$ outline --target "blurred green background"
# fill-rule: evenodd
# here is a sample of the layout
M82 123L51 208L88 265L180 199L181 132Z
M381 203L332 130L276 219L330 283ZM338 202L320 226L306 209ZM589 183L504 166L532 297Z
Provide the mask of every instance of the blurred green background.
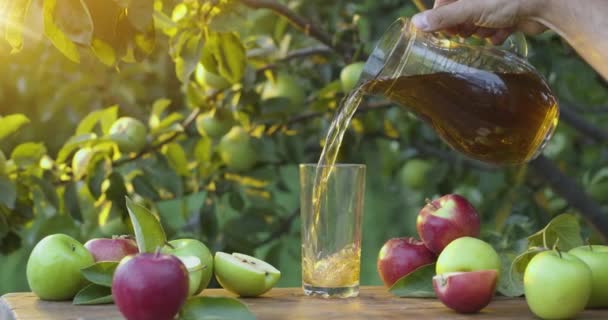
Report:
M419 11L413 2L388 0L337 1L299 0L278 1L280 10L269 10L259 1L156 1L149 7L141 1L110 1L103 7L93 0L57 7L52 15L44 14L41 2L34 1L24 17L23 49L8 16L16 2L0 0L0 29L7 39L0 41L0 146L6 157L6 171L0 178L0 293L26 291L25 266L29 252L40 238L58 232L69 234L82 241L130 232L123 196L130 195L158 214L170 238L198 237L214 251L237 251L255 255L277 266L284 273L279 286L300 286L300 244L298 163L317 162L326 130L343 95L339 72L351 62L361 61L391 22ZM367 164L367 182L363 228L362 285L381 284L376 271L376 256L383 243L393 236L416 236L415 219L425 200L449 193L462 193L477 207L483 220L482 236L505 255L521 251L526 237L546 224L553 216L565 212L580 213L581 220L591 212L605 216L608 202L608 151L606 144L608 121L608 85L562 40L551 32L529 39L529 60L545 77L561 101L563 118L544 154L543 162L521 167L492 168L464 159L447 148L430 128L404 109L395 107L378 98L367 100L346 134L339 161ZM147 144L141 153L123 154L107 138L109 125L120 115L138 118L148 127ZM308 35L285 18L291 13L311 21L314 30ZM44 34L44 19L52 21L69 41ZM547 163L570 181L548 181L546 171ZM593 242L602 241L598 233L585 222L585 235ZM553 190L558 185L583 192L572 196ZM73 160L75 152L84 148L90 151L86 157ZM234 130L225 135L231 127L243 127L245 135ZM594 205L581 209L580 202Z

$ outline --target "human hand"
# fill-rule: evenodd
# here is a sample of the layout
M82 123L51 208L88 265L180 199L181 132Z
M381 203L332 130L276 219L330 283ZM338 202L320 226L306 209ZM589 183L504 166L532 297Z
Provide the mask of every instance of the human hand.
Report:
M434 8L417 14L411 19L415 26L424 31L445 31L450 34L465 37L473 35L483 38L488 38L493 44L501 44L513 31L521 31L530 35L541 33L548 28L534 20L538 17L538 13L542 8L542 0L436 0Z

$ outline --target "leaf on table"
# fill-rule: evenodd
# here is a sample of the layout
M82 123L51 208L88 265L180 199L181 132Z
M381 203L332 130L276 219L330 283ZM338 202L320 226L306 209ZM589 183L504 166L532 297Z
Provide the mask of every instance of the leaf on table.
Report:
M255 320L256 318L246 305L234 298L224 297L193 297L188 300L182 308L179 315L179 320L232 320L236 319L243 320Z
M135 203L126 196L126 204L135 234L137 244L140 252L142 253L146 253L154 252L157 247L162 247L167 241L164 230L158 218L150 211L146 208L140 205Z
M498 293L504 296L511 297L517 297L523 295L523 284L519 281L513 281L511 274L513 262L519 257L513 252L507 252L500 254L501 265L499 281L497 287Z
M81 272L86 279L91 282L98 285L102 286L111 287L114 272L118 265L118 262L110 261L100 261L88 267L82 269Z
M412 297L419 298L434 297L436 296L432 285L432 279L435 274L435 263L422 266L418 268L411 273L401 278L396 282L393 285L388 291L399 297Z
M571 214L561 214L552 219L545 227L536 233L528 237L528 247L544 247L551 248L559 238L559 242L558 246L560 250L567 251L575 247L583 245L583 240L581 236L581 230L580 225L575 215Z
M541 252L547 250L543 247L532 247L518 256L514 259L508 272L501 274L501 278L508 278L509 282L509 289L511 290L505 292L499 291L503 294L511 297L520 296L524 294L524 289L523 280L525 271L528 264L533 257L537 254Z
M77 293L73 300L73 304L78 305L108 304L113 303L112 293L110 287L101 286L93 283L88 285L81 290Z

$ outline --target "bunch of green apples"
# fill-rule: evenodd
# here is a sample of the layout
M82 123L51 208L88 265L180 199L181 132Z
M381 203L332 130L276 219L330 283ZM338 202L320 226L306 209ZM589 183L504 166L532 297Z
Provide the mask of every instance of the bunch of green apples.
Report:
M603 308L608 307L608 246L600 245L586 245L571 249L569 252L561 252L557 249L544 251L534 256L528 264L524 273L524 290L527 303L532 312L539 317L545 319L561 319L572 318L586 308Z
M448 307L458 312L467 313L477 312L489 304L494 295L499 276L500 260L498 255L491 245L477 238L480 230L480 218L472 204L463 196L456 194L449 194L428 202L420 211L417 218L417 230L421 240L410 238L396 238L388 240L379 252L377 266L379 274L386 286L391 287L396 282L424 265L436 263L436 276L432 278L434 291L439 299Z

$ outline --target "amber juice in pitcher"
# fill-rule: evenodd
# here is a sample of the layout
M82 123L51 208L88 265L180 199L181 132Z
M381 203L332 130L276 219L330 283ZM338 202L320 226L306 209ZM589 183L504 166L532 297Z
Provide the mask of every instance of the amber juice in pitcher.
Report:
M374 79L363 84L363 92L382 95L408 108L431 125L441 138L452 147L471 158L494 164L514 164L533 158L545 141L546 133L556 125L559 113L557 104L547 85L536 75L530 72L512 73L478 71L474 72L441 72L384 79Z
M449 146L470 158L496 165L521 164L534 159L542 150L551 137L558 121L559 111L556 99L542 76L519 54L495 46L476 46L457 42L419 31L405 18L400 18L390 27L380 40L365 64L357 92L384 96L416 114L420 118L428 123Z

